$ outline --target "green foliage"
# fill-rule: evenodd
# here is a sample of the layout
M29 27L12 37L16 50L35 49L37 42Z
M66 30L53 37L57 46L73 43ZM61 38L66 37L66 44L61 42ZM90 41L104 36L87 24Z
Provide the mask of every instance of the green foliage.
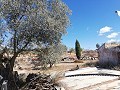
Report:
M101 47L100 46L97 42L96 47L97 48Z
M13 64L17 55L23 51L30 50L37 48L39 46L46 46L55 45L59 43L60 43L62 35L63 35L66 33L66 29L70 23L69 18L69 16L71 12L67 6L60 0L1 0L0 3L0 15L6 23L7 28L7 32L11 37L7 38L10 39L7 41L10 41L7 46L11 49L14 54L12 58L10 59L12 59L11 64L12 62L12 66L14 66ZM0 35L3 35L5 33L1 32L3 28L1 28ZM4 38L3 36L2 38ZM1 39L1 36L0 37Z
M82 65L85 67L95 67L99 66L99 62L97 61L92 61L88 62Z
M69 51L69 53L73 53L75 51L74 48L70 48Z
M81 50L81 48L78 40L76 40L75 45L75 49L77 58L80 59L81 55L82 48Z
M2 44L2 40L0 40L0 44Z
M48 66L46 65L50 65L51 68L53 65L54 64L57 62L60 62L62 58L62 55L66 52L67 52L66 46L63 45L59 43L58 45L55 45L40 49L40 51L38 55L40 60L40 64L41 62L43 66L46 67Z
M3 16L3 18L7 23L11 36L14 36L12 37L11 38L11 45L14 49L16 46L16 50L14 51L17 51L21 49L25 49L29 48L27 47L28 45L30 49L31 44L44 44L48 45L53 44L60 42L61 38L62 35L66 33L66 29L69 24L69 21L68 16L70 12L70 11L66 5L60 0L2 0L1 2L2 4L0 8L1 16Z

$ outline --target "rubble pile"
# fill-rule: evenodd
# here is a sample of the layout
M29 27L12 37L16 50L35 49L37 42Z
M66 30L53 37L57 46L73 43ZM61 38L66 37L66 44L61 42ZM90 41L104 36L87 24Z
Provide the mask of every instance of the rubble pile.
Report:
M57 90L55 87L54 82L53 84L51 77L50 79L50 75L40 74L36 75L38 74L29 74L26 79L27 84L23 87L22 86L21 90Z

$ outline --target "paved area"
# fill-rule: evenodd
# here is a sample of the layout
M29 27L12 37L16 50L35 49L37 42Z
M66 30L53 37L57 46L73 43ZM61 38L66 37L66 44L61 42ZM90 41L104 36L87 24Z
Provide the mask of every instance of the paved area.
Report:
M120 90L120 80L116 80L116 81L111 82L97 86L90 89L88 90Z
M118 76L106 76L102 75L104 76L100 75L100 77L99 74L102 74L100 73L105 74L120 75L120 72L119 71L104 69L98 69L95 67L89 67L85 68L82 68L78 70L74 71L71 71L65 72L65 77L59 81L59 83L63 88L64 86L65 90L120 90L120 81ZM79 76L75 76L67 77L67 76L71 75L75 75L77 74L93 74L93 75L89 75L81 76L77 75ZM97 74L98 74L98 75L94 75L95 74Z
M116 75L120 75L120 71L110 70L106 69L102 69L94 67L89 67L85 68L82 68L78 70L73 71L69 71L65 72L65 75L66 77L71 75L84 74L107 74Z

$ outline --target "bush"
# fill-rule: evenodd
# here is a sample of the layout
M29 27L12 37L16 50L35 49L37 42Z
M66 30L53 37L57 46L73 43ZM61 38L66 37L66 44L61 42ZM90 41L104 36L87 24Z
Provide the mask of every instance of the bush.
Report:
M19 88L23 87L26 83L23 79L20 79L18 85Z
M79 60L75 60L74 63L83 63L83 61Z
M24 74L19 74L19 82L17 82L17 84L19 88L23 87L26 83L26 79L25 81L26 75Z
M33 81L31 80L37 76L39 75L32 73L28 75L26 79L26 81L27 83L31 81Z
M118 70L120 71L120 65L113 64L113 63L109 61L102 63L98 61L92 62L94 61L91 61L86 63L82 66L89 67L96 67L109 69Z
M114 65L116 64L111 63L113 62L108 61L107 62L101 63L99 63L99 67L101 68L105 68L110 69L116 66Z
M115 66L111 69L114 70L120 71L120 65L116 65L118 66Z
M95 67L99 66L99 62L98 61L94 62L91 61L86 63L82 66L89 67Z

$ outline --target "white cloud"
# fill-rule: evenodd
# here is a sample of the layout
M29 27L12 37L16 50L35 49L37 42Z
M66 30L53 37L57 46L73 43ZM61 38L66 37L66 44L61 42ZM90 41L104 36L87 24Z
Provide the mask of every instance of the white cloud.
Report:
M113 32L115 33L111 33L111 34L106 37L108 38L116 38L117 37L119 33Z
M114 11L116 12L119 17L120 15L120 11Z
M110 32L112 28L107 26L106 26L102 28L101 28L99 32L99 34L100 36L104 34L105 33Z
M120 40L112 39L111 39L106 42L110 43L115 42L120 42Z

